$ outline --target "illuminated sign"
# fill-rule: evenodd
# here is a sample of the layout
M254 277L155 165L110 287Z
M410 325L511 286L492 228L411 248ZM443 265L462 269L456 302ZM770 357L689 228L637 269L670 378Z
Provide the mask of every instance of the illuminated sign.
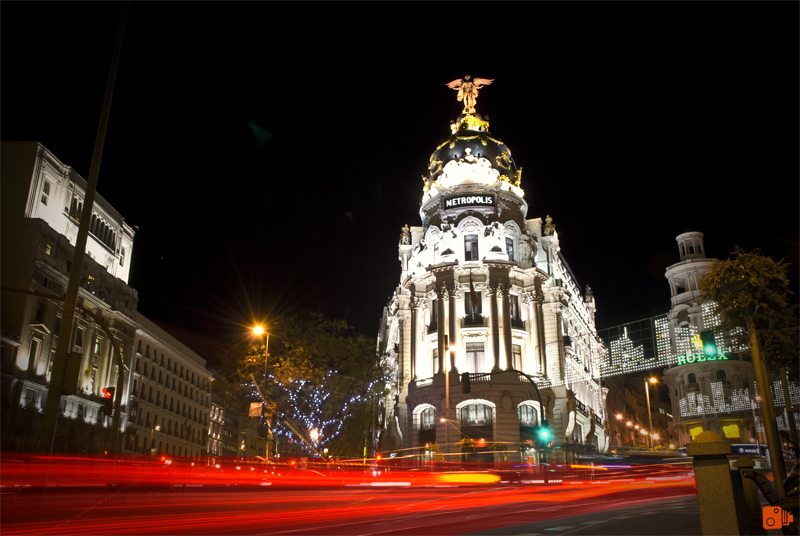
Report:
M696 354L682 355L677 356L677 361L676 365L680 365L689 364L697 362L711 361L720 360L728 360L724 353L721 353L717 355L707 356L701 352Z
M458 195L456 196L452 196L444 199L444 208L447 209L471 206L480 206L495 207L495 198L491 195Z
M740 433L739 426L736 424L729 425L723 425L723 430L725 438L740 438Z

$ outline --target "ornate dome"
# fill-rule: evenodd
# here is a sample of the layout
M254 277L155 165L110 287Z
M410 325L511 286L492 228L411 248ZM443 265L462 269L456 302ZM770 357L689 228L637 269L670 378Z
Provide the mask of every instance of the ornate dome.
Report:
M466 180L473 184L477 183L489 184L499 180L519 187L521 171L514 162L509 148L500 140L489 134L489 122L477 114L463 114L451 125L452 135L435 150L429 160L429 174L426 180L426 190L435 184L446 187L453 186ZM459 164L472 163L470 177L463 177L464 173L454 173Z

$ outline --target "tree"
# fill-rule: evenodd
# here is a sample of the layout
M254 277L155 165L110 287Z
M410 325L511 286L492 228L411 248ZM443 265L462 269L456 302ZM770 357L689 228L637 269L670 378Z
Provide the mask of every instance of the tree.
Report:
M762 255L759 249L747 253L737 246L730 259L715 261L699 283L703 301L714 301L715 311L722 319L722 330L737 332L736 328L742 328L739 342L748 346L750 337L744 330L747 324L746 317L752 316L766 361L773 364L790 359L793 363L797 361L798 351L798 327L797 306L789 304L789 297L792 293L786 273L789 266L782 261L777 261Z
M782 482L786 475L780 440L777 433L776 417L771 395L767 366L785 362L788 356L797 357L797 331L798 322L795 306L790 305L788 298L790 292L786 264L761 255L760 250L747 253L737 247L731 259L713 262L709 271L700 281L700 289L703 294L703 301L714 300L714 312L722 317L722 328L727 330L747 326L747 333L741 330L745 338L749 336L757 385L763 401L764 422L778 495L785 496ZM784 388L784 397L789 398L788 389Z
M230 349L219 359L221 372L233 380L249 388L251 401L261 400L257 390L252 387L254 379L265 395L272 430L275 435L293 439L305 451L313 455L327 447L333 456L361 457L366 436L371 434L377 421L377 407L385 393L386 374L376 356L374 340L357 333L345 321L329 319L320 313L307 313L275 322L271 328L267 379L265 383L265 346L252 340ZM315 440L310 433L313 429L318 434Z

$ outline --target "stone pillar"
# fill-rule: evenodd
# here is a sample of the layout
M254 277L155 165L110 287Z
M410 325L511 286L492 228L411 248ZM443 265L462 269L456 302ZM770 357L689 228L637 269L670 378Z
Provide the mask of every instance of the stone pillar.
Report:
M538 348L539 344L538 319L534 305L533 292L526 292L523 296L523 303L527 305L528 311L527 315L528 319L527 325L528 329L527 340L527 348L525 354L525 364L522 371L532 375L538 373Z
M438 357L439 369L440 373L444 373L444 357L446 349L445 348L445 321L446 323L444 302L448 297L448 293L443 284L437 291L437 337Z
M414 382L417 378L417 357L418 347L419 347L417 338L420 330L419 323L419 310L421 306L421 300L417 298L412 298L410 305L411 309L410 334L410 367L411 367L409 380Z
M502 284L499 289L498 296L502 303L502 342L503 350L501 354L505 356L505 361L504 370L508 370L509 368L513 368L512 363L512 350L511 346L512 342L511 329L510 304L510 286L507 284Z
M497 306L497 300L498 288L496 284L492 284L487 281L487 294L489 298L490 306L490 327L489 331L491 351L493 362L492 372L497 372L501 371L499 363L500 350L499 347L499 322Z
M456 309L456 300L459 294L458 283L454 282L452 287L449 290L449 310L448 325L449 345L453 347L455 351L447 353L450 360L449 370L457 373L457 369L455 361L455 353L459 351L458 323L458 319Z
M727 457L730 453L730 447L720 435L710 431L705 431L695 437L695 440L687 445L687 455L693 457L693 464L697 488L698 507L700 514L702 535L723 535L740 534L730 468Z

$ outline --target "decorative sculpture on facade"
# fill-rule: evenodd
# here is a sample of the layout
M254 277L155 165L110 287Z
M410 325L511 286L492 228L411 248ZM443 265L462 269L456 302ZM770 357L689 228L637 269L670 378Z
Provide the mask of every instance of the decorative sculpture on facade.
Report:
M551 236L554 234L556 225L552 223L552 218L548 215L547 214L545 221L546 222L544 230L544 234L547 236Z
M411 239L410 230L407 224L405 224L401 230L401 234L400 241L401 245L410 245L411 243Z
M475 108L476 101L478 94L478 90L485 86L490 85L494 79L489 79L477 78L473 79L467 74L463 79L459 80L458 79L446 84L450 88L458 91L457 99L459 102L463 101L465 105L462 114L472 114L476 113Z

